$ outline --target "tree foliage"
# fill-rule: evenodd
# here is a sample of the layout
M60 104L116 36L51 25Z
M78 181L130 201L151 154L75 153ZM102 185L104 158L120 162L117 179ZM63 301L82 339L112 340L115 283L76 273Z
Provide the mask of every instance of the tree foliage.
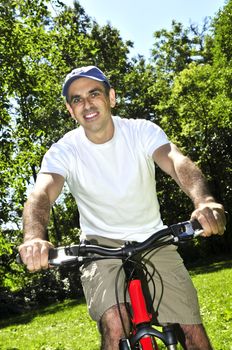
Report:
M232 17L232 4L231 0L227 0L225 5L223 9L219 11L213 22L215 36L214 37L214 55L215 59L218 63L222 63L222 62L226 65L230 65L231 68L232 60L232 45L231 41L232 29L231 25Z
M124 43L120 36L119 31L108 25L101 27L87 15L77 1L73 9L66 6L60 1L53 1L53 6L56 11L55 15L50 13L48 7L49 1L37 0L24 1L20 0L14 1L4 0L0 5L0 55L1 69L0 76L1 102L1 144L3 151L0 156L1 178L0 186L2 195L0 200L1 212L0 220L3 232L8 232L4 240L4 244L12 247L11 238L17 229L21 229L22 208L28 193L33 185L44 153L51 144L56 141L66 132L74 127L74 123L66 111L64 101L61 95L61 86L65 76L73 67L90 64L96 64L106 72L118 86L122 86L123 77L130 65L127 56L132 43L128 41ZM68 217L77 215L75 222L78 226L78 219L76 207L73 201L64 193L64 202L56 206L51 213L50 236L55 243L60 242L60 236L57 228L65 228L62 233L71 229L71 222ZM3 265L7 268L10 264L5 255L1 252ZM22 233L18 231L18 240L13 243L17 246L22 238ZM77 240L79 230L74 230ZM69 208L69 212L64 221L64 216Z
M52 17L48 10L47 1L11 1L1 4L1 29L2 45L1 49L2 57L1 81L2 97L1 101L2 111L2 137L1 141L4 147L1 164L3 173L2 185L7 201L2 202L4 208L9 208L1 219L3 223L8 223L10 210L17 211L9 218L16 222L21 213L22 205L25 200L27 187L30 182L34 182L43 154L48 147L62 135L73 127L73 123L64 108L64 102L61 96L61 85L66 74L75 66L90 64L97 64L108 72L111 77L117 77L117 84L121 85L118 77L123 75L129 66L127 62L127 55L131 42L124 43L117 30L108 25L101 28L85 14L79 3L75 3L75 9L63 7L56 17ZM107 62L106 57L110 57Z

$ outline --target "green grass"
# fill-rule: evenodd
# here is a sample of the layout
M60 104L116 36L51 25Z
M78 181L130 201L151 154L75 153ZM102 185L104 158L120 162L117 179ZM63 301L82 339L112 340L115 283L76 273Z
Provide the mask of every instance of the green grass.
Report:
M25 314L21 316L13 318L0 322L0 350L56 350L98 350L100 345L96 324L91 320L86 311L86 305L84 302L70 301L66 301L63 303L59 303L49 307Z
M71 301L71 300L16 317L4 320L0 322L0 350L7 350L99 350L99 337L96 324L89 318L84 301ZM202 315L206 329L211 339L215 350L232 350L232 261L228 262L220 263L192 270L191 273L193 281L198 291Z
M198 291L200 305L201 307L201 311L204 323L215 350L232 350L232 261L222 263L218 263L202 268L194 270L191 273L193 281Z

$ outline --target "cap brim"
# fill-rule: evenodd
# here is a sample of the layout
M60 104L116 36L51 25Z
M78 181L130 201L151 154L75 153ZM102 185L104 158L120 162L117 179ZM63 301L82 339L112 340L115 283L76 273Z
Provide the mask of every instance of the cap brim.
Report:
M104 79L100 79L92 76L90 76L87 74L79 74L81 75L71 77L64 85L62 91L62 95L66 97L67 97L68 90L73 81L75 81L76 80L85 77L83 78L88 78L93 80L102 82L106 83L110 88L110 85L108 81L109 80Z

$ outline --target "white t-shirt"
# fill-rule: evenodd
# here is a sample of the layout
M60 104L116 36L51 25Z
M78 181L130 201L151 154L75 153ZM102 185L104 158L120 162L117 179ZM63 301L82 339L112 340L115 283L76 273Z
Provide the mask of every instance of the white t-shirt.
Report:
M94 235L116 239L142 241L149 237L155 231L161 229L163 225L160 214L156 191L155 168L152 156L153 152L162 145L169 143L166 135L163 130L153 123L142 119L123 119L119 117L113 117L115 129L113 139L103 144L93 144L85 135L84 130L81 126L69 132L49 149L45 155L42 163L40 172L57 173L64 177L77 203L80 215L80 222L83 238Z

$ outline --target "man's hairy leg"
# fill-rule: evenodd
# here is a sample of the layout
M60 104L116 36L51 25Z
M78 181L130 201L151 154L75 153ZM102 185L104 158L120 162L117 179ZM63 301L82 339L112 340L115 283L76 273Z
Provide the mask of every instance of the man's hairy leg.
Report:
M100 321L100 326L101 340L101 350L118 350L119 348L119 340L123 337L125 336L124 331L122 327L121 321L119 316L119 312L117 306L115 305L106 311L103 315ZM125 305L121 303L120 307L121 313L124 321L126 332L130 332L130 322Z
M213 350L212 345L211 345L208 337L204 327L202 324L186 325L181 324L179 329L178 336L180 342L183 347L184 350Z

